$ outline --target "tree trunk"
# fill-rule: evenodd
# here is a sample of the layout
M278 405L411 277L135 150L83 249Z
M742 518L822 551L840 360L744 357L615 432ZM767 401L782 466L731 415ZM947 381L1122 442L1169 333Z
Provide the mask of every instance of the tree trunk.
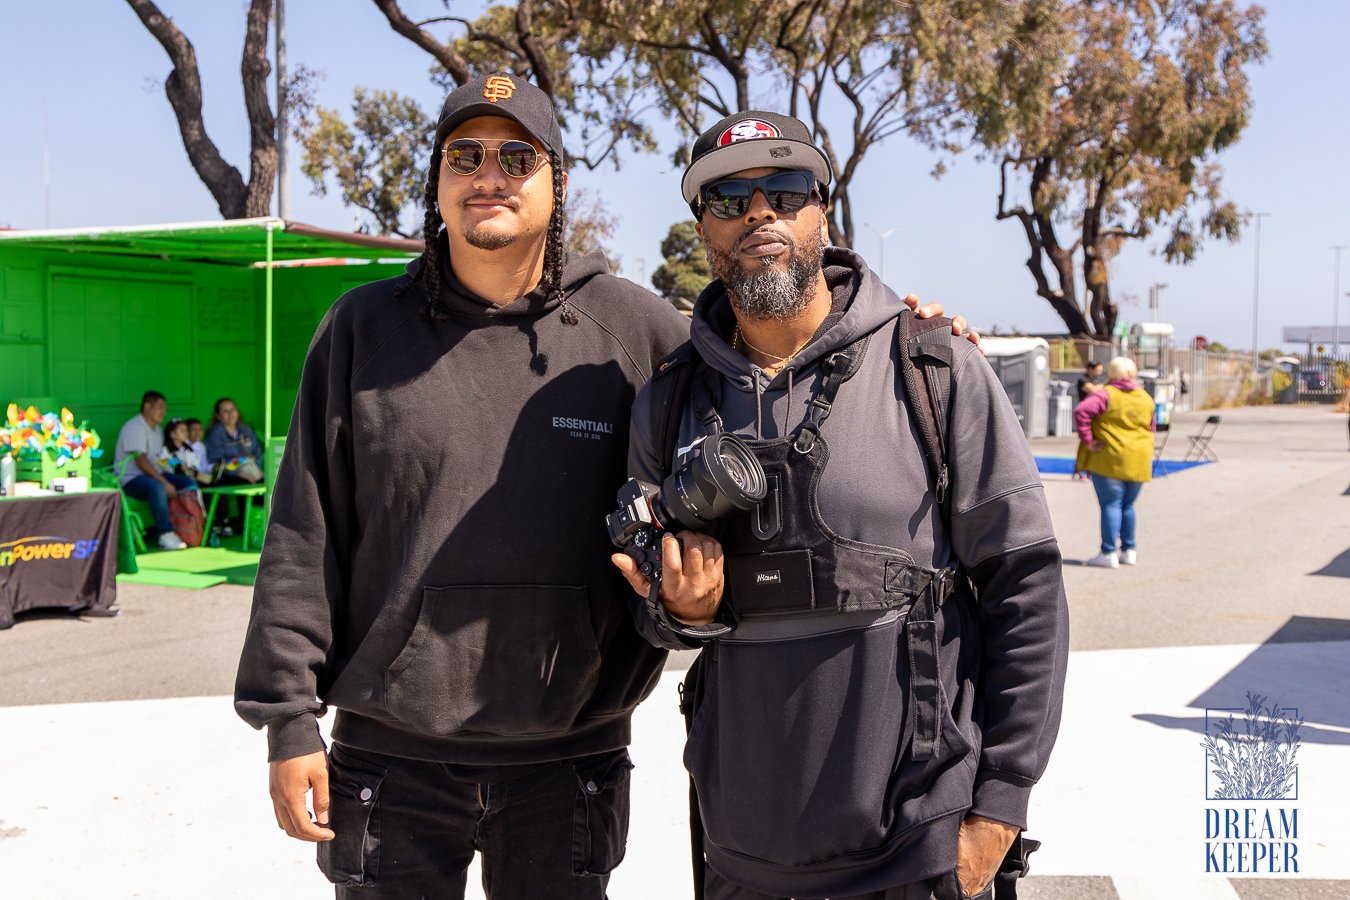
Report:
M1059 243L1053 227L1053 212L1048 206L1046 200L1053 161L1048 156L1034 160L1031 186L1032 212L1021 206L1007 208L1007 167L1025 162L1006 157L1001 164L1001 183L996 220L1016 218L1023 227L1030 251L1026 265L1035 282L1037 295L1047 300L1074 337L1091 335L1092 329L1077 303L1072 250L1066 250ZM1059 287L1052 287L1044 265L1047 256L1054 268Z
M1085 247L1084 276L1089 299L1089 311L1096 337L1109 340L1114 330L1118 314L1118 307L1111 301L1107 266L1102 254L1101 243Z
M194 46L151 0L126 0L146 28L167 52L173 67L165 82L166 96L176 116L189 161L216 202L221 215L227 219L268 215L277 167L274 120L267 98L267 79L270 69L266 51L268 25L271 13L271 0L251 0L241 67L246 106L250 124L250 176L247 186L240 172L226 161L206 132L202 111L202 89Z
M1095 337L1109 340L1115 325L1117 309L1110 299L1109 280L1105 243L1102 238L1102 222L1104 205L1109 189L1109 179L1103 174L1092 185L1082 223L1082 244L1084 252L1084 277L1088 298L1088 313L1095 330Z
M247 17L247 28L241 63L242 82L250 132L250 171L243 211L244 217L262 217L270 214L272 196L275 186L278 162L276 139L276 124L268 100L268 79L271 69L267 53L268 28L272 9L272 0L252 0Z

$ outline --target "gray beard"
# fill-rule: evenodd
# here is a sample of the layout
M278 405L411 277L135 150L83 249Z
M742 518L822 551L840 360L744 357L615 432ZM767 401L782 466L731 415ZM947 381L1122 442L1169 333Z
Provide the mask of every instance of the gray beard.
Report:
M464 236L467 243L476 248L491 251L502 249L511 245L518 239L516 235L487 231L476 227L465 231Z
M818 236L813 236L800 246L788 239L787 266L782 269L771 268L775 257L761 257L761 270L751 272L741 265L734 252L727 252L708 245L705 250L710 269L724 284L736 309L753 319L787 320L803 312L812 300L823 260L823 246Z

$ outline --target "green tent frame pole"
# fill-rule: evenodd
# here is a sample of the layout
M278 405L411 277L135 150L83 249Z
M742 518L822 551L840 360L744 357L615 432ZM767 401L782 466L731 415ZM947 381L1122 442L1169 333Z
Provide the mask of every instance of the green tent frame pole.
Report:
M273 366L273 230L277 222L267 221L266 228L264 354L264 441L270 442L273 435L272 420L273 388L272 390Z

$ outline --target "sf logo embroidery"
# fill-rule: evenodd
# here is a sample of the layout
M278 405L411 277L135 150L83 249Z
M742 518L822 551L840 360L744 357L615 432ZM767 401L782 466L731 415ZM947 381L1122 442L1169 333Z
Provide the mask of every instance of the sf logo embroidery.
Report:
M726 146L739 141L748 140L779 137L779 132L773 125L757 120L745 120L734 125L723 132L718 139L718 146Z
M503 76L492 76L486 80L483 96L491 102L495 103L503 99L511 98L516 87L510 78Z

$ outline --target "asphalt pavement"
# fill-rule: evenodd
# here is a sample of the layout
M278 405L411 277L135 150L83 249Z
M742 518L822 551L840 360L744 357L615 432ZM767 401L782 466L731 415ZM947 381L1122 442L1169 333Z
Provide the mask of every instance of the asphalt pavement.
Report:
M1020 896L1034 898L1246 898L1350 898L1350 780L1344 776L1350 759L1350 467L1345 416L1312 406L1227 410L1212 445L1220 460L1146 485L1139 502L1139 566L1105 571L1080 565L1097 550L1097 507L1090 484L1047 475L1045 483L1063 553L1072 620L1072 650L1061 737L1049 768L1032 798L1030 833L1044 842ZM265 740L234 717L229 698L252 590L229 585L196 592L125 584L119 589L120 618L86 620L55 614L26 614L0 638L0 898L331 898L309 847L289 840L275 827L266 793ZM1241 707L1252 690L1302 717L1297 798L1242 804L1260 811L1296 811L1298 872L1206 872L1224 857L1208 836L1211 809L1203 737L1222 709ZM687 659L674 657L656 693L635 715L633 820L627 859L611 883L611 898L688 898L686 806L675 689ZM1166 455L1180 458L1205 413L1178 416ZM1072 455L1072 439L1034 440L1037 455Z

